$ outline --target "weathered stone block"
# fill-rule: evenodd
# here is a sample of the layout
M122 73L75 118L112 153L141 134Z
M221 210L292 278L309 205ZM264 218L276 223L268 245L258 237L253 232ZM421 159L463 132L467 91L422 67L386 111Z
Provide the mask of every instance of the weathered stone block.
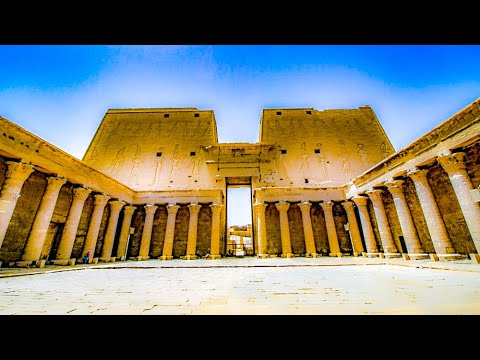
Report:
M51 263L54 265L59 265L64 266L69 265L70 261L70 259L63 260L55 259L56 260L51 260Z

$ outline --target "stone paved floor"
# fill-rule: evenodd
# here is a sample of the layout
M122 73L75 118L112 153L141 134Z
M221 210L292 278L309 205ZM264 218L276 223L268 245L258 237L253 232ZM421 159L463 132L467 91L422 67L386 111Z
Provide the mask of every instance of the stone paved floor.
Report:
M265 314L284 315L314 315L401 314L480 315L480 265L467 260L436 262L425 260L406 261L402 259L358 258L352 257L336 258L323 257L314 259L301 258L285 259L228 258L219 260L157 260L104 263L96 265L48 266L42 269L0 269L0 315L17 314L96 315L104 314L137 315L182 314L197 315L204 314L261 315Z

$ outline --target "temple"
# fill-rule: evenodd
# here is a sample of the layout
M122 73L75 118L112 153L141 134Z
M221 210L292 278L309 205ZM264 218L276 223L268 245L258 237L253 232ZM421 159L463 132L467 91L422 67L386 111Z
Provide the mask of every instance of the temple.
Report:
M111 109L106 112L82 160L76 158L0 116L0 260L3 267L43 266L50 264L74 266L87 254L90 263L149 259L168 260L176 258L194 260L207 254L214 260L237 252L237 245L232 243L231 235L248 244L248 250L241 254L260 258L301 256L310 257L329 256L402 257L406 260L430 258L435 260L480 259L480 98L402 149L396 152L372 109L368 106L351 109L317 110L313 108L264 109L261 115L258 143L219 143L214 111L194 108L159 108ZM250 188L252 223L244 229L229 228L227 222L227 189L240 186Z

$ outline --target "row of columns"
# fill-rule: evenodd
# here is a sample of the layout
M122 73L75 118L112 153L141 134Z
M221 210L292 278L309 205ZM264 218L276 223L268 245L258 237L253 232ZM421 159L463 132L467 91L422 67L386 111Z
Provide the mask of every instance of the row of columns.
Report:
M91 217L83 249L82 256L88 255L91 262L94 254L100 227L105 207L108 203L111 208L100 259L109 260L112 256L113 247L120 211L124 208L124 215L116 254L117 258L125 257L130 230L131 219L136 207L117 200L110 201L110 196L103 194L95 194L94 199L94 207ZM61 187L66 183L66 178L52 176L47 178L47 186L38 209L22 255L22 261L29 262L40 260L41 253ZM6 178L0 193L0 248L4 239L23 185L34 169L33 165L12 161L6 161L7 167ZM54 261L63 262L70 260L84 204L92 190L84 187L75 187L73 199L63 230ZM149 204L145 206L146 214L145 223L142 235L139 258L148 259L152 232L154 214L158 206ZM179 206L171 204L167 206L168 214L167 227L162 259L171 259L172 255L176 216ZM201 205L195 204L189 204L190 216L187 249L187 256L195 257L196 249L198 215ZM220 217L222 205L214 203L211 207L213 214L211 244L211 258L220 258Z
M470 192L474 187L466 170L465 155L462 151L457 153L439 156L437 160L449 177L474 243L477 253L480 253L480 207L471 197ZM367 253L379 253L366 201L371 200L379 232L381 242L385 255L391 257L400 256L391 231L381 195L384 190L376 189L370 189L364 196L360 195L351 199L357 206ZM413 181L434 247L436 253L442 255L457 255L450 239L432 190L427 179L427 169L413 168L406 173ZM428 257L425 253L417 233L414 223L404 192L404 180L391 180L383 184L392 195L408 254L417 258ZM289 203L282 201L274 204L279 211L282 247L282 256L288 257L292 256L287 213ZM339 244L332 212L332 202L327 201L320 204L324 210L329 247L331 256L340 253ZM341 203L346 210L353 251L359 253L364 252L359 229L352 202L346 201ZM307 256L316 256L310 213L311 202L303 202L298 205L301 209ZM267 257L265 218L266 203L255 204L258 236L258 256Z
M324 212L329 246L330 252L330 256L341 256L341 252L334 220L333 211L333 202L327 201L320 204ZM281 201L274 204L279 212L282 249L282 257L293 257L290 236L287 212L290 206L289 202ZM302 214L303 225L306 250L306 256L311 257L318 257L316 250L310 213L311 204L309 201L298 204ZM268 257L267 248L265 211L267 206L265 203L258 203L254 205L256 215L258 238L258 247L257 256L262 257ZM352 202L346 201L342 203L346 210L350 231L353 249L357 253L363 253L364 250Z
M169 260L173 258L173 251L175 227L176 215L180 206L174 204L170 204L166 206L168 215L163 250L160 259L165 260ZM192 203L188 205L190 216L187 240L187 246L185 259L192 259L196 258L197 231L198 225L198 215L202 205ZM150 259L149 255L154 215L158 206L154 205L145 205L146 213L145 222L142 235L138 260ZM223 205L219 204L213 204L209 206L212 210L211 240L210 245L210 258L215 259L220 258L220 236L221 212Z
M477 252L480 253L480 208L470 196L470 192L474 187L466 170L465 155L462 151L457 153L439 156L437 160L448 175L457 198ZM455 250L444 223L432 190L428 182L426 169L413 168L407 172L407 176L411 178L414 184L436 254L441 255L454 255ZM416 231L413 219L404 194L404 180L391 180L384 183L387 189L391 193L398 216L408 253L420 256L425 255ZM397 252L391 233L381 195L382 190L373 189L366 192L372 203L379 230L381 242L385 252L393 253ZM358 207L368 253L378 250L373 246L374 237L366 205L368 197L359 196L351 198Z
M460 152L441 156L436 159L449 176L478 254L480 252L480 209L470 196L470 190L474 189L465 167L464 153ZM415 168L406 173L413 181L434 247L437 254L451 254L455 252L426 176L428 170ZM382 190L373 189L366 192L367 197L361 195L351 198L358 208L367 252L374 253L378 251L367 207L367 198L371 200L379 229L380 239L385 253L394 254L398 252L391 233L381 195ZM47 186L36 215L22 257L23 261L38 261L61 187L65 184L66 178L54 176L47 178ZM5 181L0 192L0 247L1 247L23 185L29 176L34 170L33 165L19 162L7 161L7 171ZM392 195L407 249L409 254L422 254L423 250L403 191L403 180L391 180L384 184ZM84 202L92 190L78 186L74 191L74 198L64 228L56 256L56 260L68 260L71 254ZM89 253L93 256L104 209L110 197L104 194L97 194L82 255ZM102 258L107 258L111 256L119 214L126 202L115 200L110 202L110 215L102 251ZM332 211L333 202L328 201L321 204L324 211L329 245L331 255L341 254ZM282 255L288 257L292 255L287 213L289 202L278 202L276 206L280 214L280 221L282 245ZM175 219L179 205L167 205L168 220L162 259L172 259ZM310 213L311 202L300 203L305 238L307 255L316 256ZM342 203L346 211L354 252L364 252L352 202L346 201ZM140 258L148 258L154 214L158 206L146 205L146 219L140 247ZM255 204L258 236L258 255L265 256L267 252L266 240L265 213L266 204ZM222 205L213 203L211 250L212 259L220 256L220 216ZM195 255L198 214L201 205L189 204L190 218L187 246L187 258ZM124 257L128 238L131 220L135 207L128 204L124 211L124 216L117 253L117 257Z

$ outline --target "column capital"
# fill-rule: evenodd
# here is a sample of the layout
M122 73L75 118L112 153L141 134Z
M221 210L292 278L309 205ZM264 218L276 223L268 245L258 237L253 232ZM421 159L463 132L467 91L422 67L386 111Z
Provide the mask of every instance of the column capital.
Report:
M62 177L54 176L49 176L51 177L47 177L47 188L51 188L56 190L59 189L66 183L67 179Z
M465 158L465 152L457 152L452 154L446 155L442 155L437 157L437 161L448 174L454 174L461 170L466 169Z
M354 196L356 197L352 197L352 202L353 200L356 205L356 206L360 208L361 207L367 206L368 198L369 197L363 196Z
M286 212L289 208L290 204L288 202L284 201L279 201L281 202L275 203L276 208L281 212L285 211Z
M222 204L211 204L210 207L211 208L213 213L215 214L219 214L223 206Z
M351 201L345 200L347 201L342 202L341 205L348 211L354 210L354 203Z
M157 210L158 206L152 204L148 204L144 206L147 216L149 214L155 214L156 210ZM179 205L175 211L176 214L177 209L178 211ZM168 211L170 214L170 209Z
M427 181L427 177L426 176L428 171L427 169L423 169L414 168L407 170L407 176L408 176L415 182L425 182Z
M372 189L365 192L367 193L367 194L373 203L382 201L381 195L383 191L384 190L378 189Z
M136 207L132 205L126 205L124 208L124 215L127 216L133 215L133 214L136 209Z
M331 201L327 201L320 203L320 205L324 212L330 212L334 209L333 208L334 203Z
M265 213L266 207L268 206L267 204L262 202L263 203L257 203L252 206L256 209L256 211L259 213Z
M108 203L110 206L111 212L114 213L119 213L122 208L125 204L125 202L118 200L113 200Z
M81 201L85 201L88 196L91 192L92 190L88 188L84 187L77 187L73 189L74 195L74 200Z
M190 214L198 214L202 206L198 204L194 203L192 203L187 206L189 209Z
M390 180L392 181L385 182L385 185L389 191L392 195L398 196L403 194L403 185L405 181L403 180Z
M95 196L94 194L95 202L94 200L94 205L99 207L101 206L105 206L110 198L110 196L103 194L96 194Z
M168 214L175 214L177 213L179 208L180 208L180 206L175 204L169 204L166 206Z
M9 178L13 180L19 180L23 182L25 181L34 170L33 165L20 162L12 161L6 161L7 166L8 166L6 174L6 178Z
M298 204L299 207L302 212L308 212L310 210L312 203L311 203L307 201L306 202L302 202Z
M405 180L399 179L391 179L389 180L384 182L384 184L387 188L392 187L397 187L402 188L405 182Z

